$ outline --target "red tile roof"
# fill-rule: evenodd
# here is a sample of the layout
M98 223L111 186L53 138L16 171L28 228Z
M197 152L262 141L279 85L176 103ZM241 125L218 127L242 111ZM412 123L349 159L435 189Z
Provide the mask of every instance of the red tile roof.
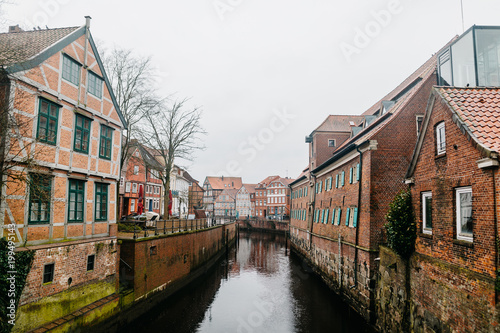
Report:
M229 188L239 189L242 185L242 181L241 177L215 177L207 176L206 179L214 190L223 190Z
M364 120L364 116L344 115L330 115L313 131L316 132L320 131L337 132L351 132L351 121L357 126Z
M60 40L64 38L81 27L69 27L67 28L62 28L28 31L5 33L0 34L0 64L7 65L24 61L29 59L38 54Z
M500 153L500 119L498 116L500 113L500 88L467 88L445 87L439 87L435 89L439 94L447 103L469 130L471 135L481 144L490 150Z

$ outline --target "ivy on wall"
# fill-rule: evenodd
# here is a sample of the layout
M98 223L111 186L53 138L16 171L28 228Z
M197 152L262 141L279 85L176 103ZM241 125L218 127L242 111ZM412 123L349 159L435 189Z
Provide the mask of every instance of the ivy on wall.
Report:
M15 246L13 242L9 242L6 238L0 238L0 326L0 332L5 333L10 332L16 319L15 315L21 294L25 285L27 276L30 271L35 252L30 250L15 252Z
M408 259L414 251L417 233L415 219L412 205L411 194L410 190L403 190L396 195L396 196L389 206L389 210L386 216L387 223L385 226L387 233L387 237L388 245L398 254L405 259Z

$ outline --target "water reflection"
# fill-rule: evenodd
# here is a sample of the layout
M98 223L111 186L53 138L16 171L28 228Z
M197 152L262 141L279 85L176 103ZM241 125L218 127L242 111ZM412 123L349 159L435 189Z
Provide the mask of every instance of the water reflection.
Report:
M239 241L229 252L225 259L183 291L174 295L135 322L127 327L126 332L230 332L252 333L265 332L371 332L360 317L339 300L296 256L288 256L284 236L259 233L241 234Z

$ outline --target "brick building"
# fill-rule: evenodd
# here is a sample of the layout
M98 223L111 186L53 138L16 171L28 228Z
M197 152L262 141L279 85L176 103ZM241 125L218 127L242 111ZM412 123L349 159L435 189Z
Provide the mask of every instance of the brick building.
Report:
M289 217L290 211L290 189L289 184L293 182L293 179L280 177L270 181L266 189L267 193L267 208L268 216L271 216L275 219L283 220Z
M139 200L139 193L142 186L142 198L143 212L150 211L160 214L160 204L163 191L163 187L160 175L163 167L145 147L136 141L132 141L129 147L129 152L122 168L119 188L120 198L120 216L123 217L138 212Z
M265 218L268 216L267 203L267 187L270 182L281 177L277 176L269 176L265 178L265 179L258 183L255 189L255 216L258 218Z
M193 178L186 170L183 175L189 182L189 189L188 193L189 199L188 198L189 206L189 211L188 209L189 214L195 214L195 210L199 210L203 209L203 196L204 192L203 188L199 185L198 181Z
M497 58L483 62L495 50L497 55L500 50L500 29L496 27L479 27L475 26L462 35L456 42L439 54L440 83L454 86L432 88L422 128L405 181L410 185L418 230L415 253L411 263L412 326L416 330L426 330L486 332L498 330L498 286L499 252L498 247L499 221L498 203L500 199L499 155L500 151L500 122L498 115L500 108L500 62ZM461 55L465 53L470 55L466 65ZM443 69L444 65L452 68L451 73ZM468 76L463 76L465 68L469 71ZM475 47L472 42L473 37L477 43Z
M118 285L117 273L116 212L117 184L119 177L119 162L122 132L126 124L117 104L89 29L91 18L87 18L86 25L79 27L25 31L0 34L0 56L3 67L2 78L5 94L1 104L12 103L9 113L26 124L22 137L13 138L7 147L14 162L20 162L15 170L26 177L26 182L7 179L11 184L2 188L2 201L0 219L4 225L11 224L15 226L15 237L18 246L35 250L35 257L20 300L14 331L27 331L115 293ZM38 166L31 168L23 167L22 160L30 154ZM6 59L8 53L16 55L14 59ZM5 237L8 229L3 229Z
M292 194L291 244L294 249L312 263L313 267L331 287L344 297L348 298L355 309L368 319L373 318L374 292L379 245L385 242L384 227L386 214L389 204L404 185L402 181L409 164L431 88L436 82L436 68L437 58L435 55L397 87L357 118L344 122L339 128L350 127L350 136L346 141L338 145L329 158L319 166L311 162L319 156L313 152L322 151L321 147L310 147L310 168L304 174L291 184ZM328 145L326 139L318 145ZM306 140L311 146L314 141ZM342 141L341 135L337 140Z

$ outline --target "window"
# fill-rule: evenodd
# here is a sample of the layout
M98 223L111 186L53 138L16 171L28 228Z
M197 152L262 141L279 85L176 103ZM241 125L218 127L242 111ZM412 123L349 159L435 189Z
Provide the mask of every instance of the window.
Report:
M343 170L341 173L340 179L341 178L340 180L341 184L339 185L344 186L345 173Z
M102 97L102 92L103 80L97 75L92 72L89 71L88 82L88 92L97 97L100 98Z
M328 142L328 146L331 147L335 147L335 140L333 139L329 139Z
M438 155L446 153L446 145L445 130L445 126L444 122L442 122L437 125L435 129L436 131L436 139L437 153Z
M135 199L131 199L130 202L130 212L135 212Z
M75 61L69 57L65 55L63 58L63 65L62 78L74 84L74 85L78 85L79 81L80 68L80 64L79 64Z
M87 259L87 271L92 271L94 270L95 256L94 254L90 255L89 255Z
M456 189L456 211L457 233L457 239L472 241L473 234L472 225L472 191L471 187L465 187Z
M131 183L130 182L126 182L125 191L125 192L129 193L127 192L130 192L131 187Z
M88 153L91 122L91 119L78 114L76 114L75 127L74 150L79 152Z
M29 224L50 223L50 212L51 190L51 181L50 177L42 175L34 174L30 176L30 180L29 187L30 185L29 208L30 213L29 218Z
M150 249L150 253L151 257L153 255L157 255L157 246L151 246Z
M136 175L139 173L139 166L134 166L133 174Z
M59 106L55 104L44 99L40 99L39 111L38 122L38 133L37 138L42 142L53 144L56 144L57 138L58 117L59 113Z
M335 223L335 216L336 218L335 214L336 210L335 208L332 208L332 212L331 223L333 226Z
M80 180L69 179L69 211L68 222L83 222L84 195L84 190L85 182Z
M356 166L356 181L360 181L361 175L360 164L359 162Z
M49 283L53 281L54 276L54 272L55 264L53 263L48 264L44 265L43 282L43 284Z
M108 184L102 183L95 183L95 220L98 221L106 220L107 218L107 213L108 191Z
M327 209L325 211L324 222L325 224L329 224L328 223L329 209Z
M354 179L353 175L353 171L354 172L352 167L350 168L349 179L349 183L352 184L353 182L353 177Z
M137 183L132 183L132 193L137 193Z
M347 208L346 211L346 216L345 225L348 226L349 226L350 222L350 208Z
M112 137L113 129L107 126L101 124L100 150L99 155L99 157L107 159L111 159L112 139Z
M423 192L422 195L422 221L423 225L422 232L428 234L432 234L432 192Z
M336 177L336 184L335 185L337 189L339 186L339 174L337 174Z
M424 116L422 115L416 115L416 124L417 136L419 135L422 127Z
M336 220L336 224L339 225L340 225L341 216L341 212L342 212L340 207L338 208L337 209Z

